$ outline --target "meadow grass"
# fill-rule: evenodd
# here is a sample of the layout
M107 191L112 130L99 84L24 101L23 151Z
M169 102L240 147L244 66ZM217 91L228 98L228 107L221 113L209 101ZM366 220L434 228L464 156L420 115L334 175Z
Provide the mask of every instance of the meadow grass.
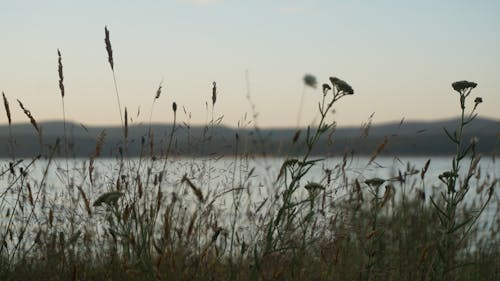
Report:
M18 159L15 154L15 140L9 139L10 158L0 170L1 189L0 194L0 280L500 280L500 218L494 213L486 226L480 218L486 207L497 210L499 204L497 175L482 173L478 165L481 158L475 151L476 141L469 142L462 137L467 125L474 120L481 98L475 98L472 111L467 112L471 93L477 84L466 81L454 82L451 87L459 94L461 120L454 131L444 130L456 150L448 170L440 172L441 187L426 188L425 181L431 160L420 168L411 164L387 178L365 178L360 171L357 177L347 173L351 153L346 153L338 165L324 168L324 178L314 182L305 180L312 169L321 165L324 159L314 156L313 149L326 135L328 140L335 139L335 125L330 112L343 100L355 92L347 82L333 76L322 87L318 108L320 116L319 123L297 131L289 143L305 152L300 155L284 154L282 166L277 173L262 174L249 164L254 156L245 152L245 139L237 133L231 141L233 154L224 156L232 160L230 165L220 170L216 165L222 156L213 154L199 161L179 161L176 137L180 130L187 131L189 150L204 150L213 140L216 125L221 122L216 110L217 84L213 81L209 122L201 135L189 135L189 123L177 124L177 103L172 103L172 129L159 142L151 128L140 140L131 140L128 134L129 118L126 106L123 113L116 79L109 30L105 27L105 47L112 72L123 135L110 166L97 166L106 138L104 130L96 137L95 149L87 159L71 159L66 131L54 144L44 142L41 128L27 107L17 101L33 126L40 143L40 154L28 159ZM58 49L58 73L64 120L64 90L62 56ZM127 148L130 141L141 142L140 157L127 158ZM387 144L387 137L374 151L365 165L373 166ZM256 143L266 143L255 122L248 122L255 126ZM316 79L308 74L304 80L306 86L316 87ZM162 86L161 82L151 105L150 121L154 104L160 97ZM10 109L7 96L2 94L10 127ZM42 174L35 174L35 163L43 163ZM48 183L50 175L59 178L58 186ZM471 162L465 169L464 161Z

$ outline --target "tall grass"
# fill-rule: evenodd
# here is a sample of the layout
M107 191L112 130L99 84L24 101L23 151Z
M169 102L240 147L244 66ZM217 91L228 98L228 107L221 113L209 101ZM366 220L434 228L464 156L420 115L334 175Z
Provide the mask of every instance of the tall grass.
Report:
M470 92L477 84L465 81L453 83L452 88L459 93L461 119L455 132L445 132L456 149L449 170L440 173L441 187L430 187L425 184L429 169L433 169L430 158L422 167L410 163L390 176L383 178L365 176L363 169L349 173L351 153L346 153L339 163L334 164L314 156L313 151L320 141L334 139L336 124L331 115L342 99L354 94L353 87L343 80L331 76L318 95L319 123L298 131L289 141L305 153L298 156L283 154L281 168L265 170L251 165L260 159L245 152L245 146L253 142L258 146L266 140L257 127L255 108L252 120L244 124L255 125L256 139L236 134L228 143L232 148L233 154L221 161L222 155L212 155L199 161L178 159L182 149L204 151L217 133L216 126L222 119L216 116L215 105L220 96L216 82L212 83L212 96L207 96L207 128L199 135L192 135L188 121L180 123L178 113L183 111L189 117L186 107L179 108L172 100L172 126L163 139L155 136L150 126L140 140L130 139L127 107L122 115L109 32L105 27L105 46L112 71L123 134L123 143L117 143L111 160L102 161L106 131L94 136L96 144L88 159L74 159L69 162L65 135L64 141L66 169L59 169L59 139L53 144L44 142L40 127L29 110L19 101L20 106L33 126L40 141L40 154L30 159L17 159L15 154L0 167L0 230L0 280L500 280L500 219L496 213L489 211L487 221L480 217L487 207L498 211L498 175L481 173L476 139L469 143L463 139L463 132L476 116L476 110L483 99L475 98L471 112L467 115L465 110ZM389 142L386 137L366 161L365 167L377 168L377 161ZM133 141L141 143L140 157L127 159L127 143ZM61 56L58 51L59 82L64 112L64 91ZM176 144L178 134L187 134L189 143L184 149ZM321 178L311 181L309 176L315 168L323 171ZM162 89L161 82L152 103L149 121ZM309 75L304 81L307 86L316 86L316 79ZM7 98L2 96L10 125L10 110ZM15 152L15 140L10 140L11 152ZM466 171L463 162L469 159L470 163Z

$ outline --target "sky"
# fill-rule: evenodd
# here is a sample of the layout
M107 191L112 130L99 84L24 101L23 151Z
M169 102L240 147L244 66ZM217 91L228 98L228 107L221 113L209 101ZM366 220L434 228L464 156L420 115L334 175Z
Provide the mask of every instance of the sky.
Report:
M355 94L339 101L333 116L339 126L360 126L374 113L373 123L404 120L422 120L429 121L457 116L459 112L458 94L451 89L451 83L458 80L469 80L479 83L471 95L483 97L484 102L479 109L479 116L500 119L500 1L424 0L417 1L361 0L344 1L324 0L96 0L0 1L0 91L4 92L11 105L13 122L28 122L15 100L20 99L38 121L62 119L62 106L57 73L57 49L61 49L64 73L66 119L89 126L121 124L112 73L108 64L104 41L104 25L109 27L114 56L116 80L122 106L126 106L133 122L172 122L173 116L171 106L174 101L179 105L178 121L193 124L206 124L212 118L211 95L213 80L218 84L218 95L214 110L214 118L222 117L222 124L235 127L254 121L261 127L291 127L312 124L318 120L317 105L321 98L321 89L305 88L302 79L305 74L315 75L320 85L327 82L330 76L340 77L354 88ZM163 93L153 106L153 99L161 80ZM0 114L0 123L7 123L6 114Z

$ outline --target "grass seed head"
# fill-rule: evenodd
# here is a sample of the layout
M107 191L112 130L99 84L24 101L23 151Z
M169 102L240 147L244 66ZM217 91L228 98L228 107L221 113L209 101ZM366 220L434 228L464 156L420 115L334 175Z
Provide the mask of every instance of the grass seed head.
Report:
M112 70L113 72L114 70L114 66L113 55L112 46L111 46L109 30L108 29L106 25L105 28L105 43L106 49L108 56L108 61Z
M59 49L57 50L58 58L58 68L59 82L59 86L61 94L61 97L64 98L65 94L65 90L63 82L64 79L63 74L63 69L61 53Z
M215 105L217 97L217 88L215 80L213 83L212 94L212 105Z
M156 92L155 96L155 100L159 98L161 94L162 88L162 82L161 82Z
M3 99L4 105L4 106L6 113L9 125L11 125L11 114L9 104L4 92L2 92Z
M19 100L17 100L21 108L27 117L29 118L30 122L38 133L39 134L41 134L41 132L39 127L35 119L32 115L30 111L24 107L23 103Z

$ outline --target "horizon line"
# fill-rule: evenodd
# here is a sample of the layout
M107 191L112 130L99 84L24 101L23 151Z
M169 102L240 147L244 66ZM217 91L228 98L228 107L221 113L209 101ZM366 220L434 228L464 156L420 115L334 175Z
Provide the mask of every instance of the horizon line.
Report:
M460 115L455 117L450 117L438 118L433 120L421 119L407 119L403 117L399 120L391 120L371 123L372 126L379 126L395 124L416 123L438 123L456 120L460 118ZM119 124L86 124L82 122L72 120L52 119L46 119L48 120L37 121L38 124L59 123L73 124L85 127L114 127L119 128L123 126ZM150 124L147 122L137 122L129 123L129 127L149 125L153 126L172 125L172 122L151 122ZM306 125L298 126L294 125L284 126L258 126L258 128L265 129L283 129L306 128L312 125ZM500 118L497 118L489 116L484 117L482 116L476 116L477 119L496 122L500 122ZM357 125L338 125L337 128L350 128L362 126L371 121L367 118L366 123L362 123ZM31 126L30 121L23 121L21 122L12 122L11 126L22 126L26 125ZM216 124L217 127L237 128L237 126L228 125L224 123ZM199 123L189 125L192 127L203 127L209 125L209 123ZM0 126L9 126L8 122L0 122ZM255 126L247 127L244 129L254 128Z

